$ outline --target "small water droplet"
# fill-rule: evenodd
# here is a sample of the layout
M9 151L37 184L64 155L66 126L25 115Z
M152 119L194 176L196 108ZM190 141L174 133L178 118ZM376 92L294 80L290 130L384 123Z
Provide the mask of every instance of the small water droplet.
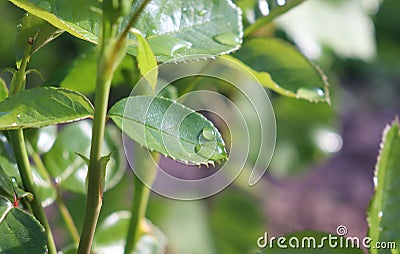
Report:
M16 177L11 177L11 179L13 183L17 183L17 181Z
M17 123L14 122L14 124L13 122L11 126L13 127L17 126Z
M185 12L188 10L185 6L183 9L182 7L182 11Z
M46 1L41 1L37 6L49 12L52 12L52 6L50 2Z
M177 43L171 48L170 55L172 56L176 55L178 53L183 50L191 48L192 44L188 42L184 41L182 41Z
M202 136L207 140L213 140L215 137L214 130L210 127L204 127L202 131Z
M325 95L325 92L320 88L299 88L296 93L297 97L300 98L311 100L319 100L324 99Z
M381 211L378 212L378 217L381 218L383 217L383 212Z
M232 33L224 33L217 35L213 37L213 40L220 44L222 44L230 46L235 46L240 44L240 39L236 34Z
M56 183L59 184L60 184L62 180L61 177L56 177L55 180Z
M198 10L197 13L199 16L204 16L208 11L204 9L202 10Z

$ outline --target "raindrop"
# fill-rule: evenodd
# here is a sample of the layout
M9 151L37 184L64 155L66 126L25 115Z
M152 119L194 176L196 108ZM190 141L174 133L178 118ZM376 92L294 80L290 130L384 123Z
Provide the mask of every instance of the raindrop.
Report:
M183 50L191 48L192 44L186 41L181 41L177 43L171 48L170 55L173 56L179 52Z
M55 180L56 183L59 184L60 184L62 180L61 177L56 177Z
M240 44L240 39L236 34L232 33L224 33L217 35L213 37L213 40L220 44L222 44L230 46L235 46Z
M286 4L286 0L277 0L277 4L280 6L282 6Z
M383 217L383 212L381 211L378 212L378 217L381 218Z
M52 12L52 6L50 2L46 1L40 1L42 2L38 3L38 7L39 7L49 12Z
M325 92L320 88L299 88L296 94L298 98L301 98L311 100L311 101L324 99L325 97Z
M188 10L185 6L183 9L182 7L182 11L185 12Z
M17 183L17 179L15 177L11 177L11 179L13 183Z
M270 10L268 2L265 0L259 0L258 5L260 11L263 16L267 16L270 12Z
M204 16L208 11L204 9L202 10L198 10L197 13L199 16Z
M210 127L204 127L202 131L202 136L207 140L213 140L215 137L214 130Z
M17 126L17 122L16 124L15 122L10 125L13 127Z

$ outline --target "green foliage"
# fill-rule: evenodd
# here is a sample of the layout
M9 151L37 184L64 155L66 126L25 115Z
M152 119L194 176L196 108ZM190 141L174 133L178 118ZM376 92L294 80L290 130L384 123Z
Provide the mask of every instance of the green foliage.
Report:
M79 93L71 90L48 87L43 87L24 91L9 97L0 103L0 129L5 130L25 128L35 128L74 121L92 117L93 113L93 108L89 100Z
M32 54L51 41L60 35L63 31L58 29L50 24L44 20L33 15L27 12L23 17L20 23L15 44L16 52L16 57L17 67L19 68L26 49L26 46L28 43L32 45L31 54Z
M145 8L141 14L135 26L141 33L145 35L158 61L164 62L173 59L182 58L188 60L213 55L228 53L238 48L241 42L241 28L239 10L227 1L220 1L204 0L200 2L192 0L190 1L152 0ZM74 0L69 2L52 0L47 1L31 0L10 0L15 5L45 20L54 26L68 32L77 37L95 43L99 41L101 18L99 11L101 7L99 2L95 0ZM132 55L137 55L137 44L135 35L130 35L127 42L127 51ZM122 22L121 31L128 22L131 16L141 5L141 1L135 1L129 13ZM70 7L79 5L79 11ZM170 18L180 16L180 18L176 20Z
M1 196L0 197L0 252L11 254L46 253L46 237L44 233L44 229L36 219L30 214L19 208L14 207L10 201Z
M317 66L313 64L291 45L281 40L273 38L254 38L245 42L240 50L233 55L253 69L253 73L259 80L262 85L275 91L283 95L308 100L312 102L326 102L330 103L329 93L327 79Z
M224 143L219 132L210 121L200 114L195 112L188 108L171 100L159 97L141 96L133 96L116 103L109 111L109 116L124 133L147 148L161 153L177 160L198 164L207 164L221 161L227 158ZM213 139L208 139L203 136L203 129L213 133Z
M380 153L376 167L374 180L375 188L375 193L371 201L368 213L369 231L369 235L373 240L370 246L375 246L376 242L396 242L396 251L398 251L400 247L400 227L398 223L399 195L400 189L397 181L400 176L400 167L399 169L400 159L399 155L400 151L400 137L399 122L397 118L394 123L385 129L382 140ZM370 250L372 254L381 253L389 253L389 250L382 250L371 248Z
M79 153L87 157L89 155L90 149L92 125L91 121L80 121L64 127L58 134L54 144L50 150L44 156L44 163L51 176L54 178L58 185L62 190L66 190L84 194L86 191L86 182L87 166L86 161L76 154ZM108 164L106 178L106 190L115 186L121 179L125 171L126 164L122 145L120 132L113 126L108 126L105 135L105 141L103 144L103 150L105 154L112 152L111 156L111 160Z

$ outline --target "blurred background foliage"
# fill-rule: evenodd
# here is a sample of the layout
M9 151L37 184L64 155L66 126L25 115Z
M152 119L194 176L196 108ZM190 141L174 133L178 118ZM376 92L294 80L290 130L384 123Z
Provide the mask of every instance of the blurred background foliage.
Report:
M270 93L277 120L277 139L276 150L267 175L253 188L245 185L240 177L231 186L215 196L199 201L184 202L166 199L153 193L147 215L168 237L168 253L250 253L256 249L256 239L266 231L277 234L295 230L308 229L335 232L336 226L348 223L353 236L366 236L365 212L372 192L372 175L382 128L399 113L400 99L400 0L308 0L258 31L252 36L267 37L276 36L293 43L308 57L315 61L328 76L331 86L332 106L286 98ZM38 69L44 78L34 75L28 76L28 84L30 88L42 85L58 85L79 90L92 98L95 75L94 53L92 45L64 33L32 57L30 68ZM16 66L13 48L17 25L24 12L6 1L0 1L0 69ZM128 168L127 173L116 186L105 194L104 206L101 215L102 219L115 212L129 209L132 195L131 172ZM110 104L129 94L138 77L134 58L127 56L114 78ZM243 19L245 26L253 22L256 18L268 15L279 1L265 0L235 0L243 10ZM79 229L82 224L83 195L70 192L63 196ZM67 235L56 227L55 232L58 246L63 246L71 242ZM60 226L62 222L53 206L49 206L47 210L53 223ZM182 85L176 82L176 90L170 91L169 96L175 96L183 92ZM4 72L1 77L9 83L11 77ZM54 147L44 154L44 158L54 151ZM163 163L173 165L167 158Z

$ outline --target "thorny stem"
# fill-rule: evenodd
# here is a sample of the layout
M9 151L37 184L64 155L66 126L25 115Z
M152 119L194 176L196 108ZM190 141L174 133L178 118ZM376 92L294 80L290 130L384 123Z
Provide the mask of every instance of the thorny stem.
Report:
M28 156L26 149L23 131L22 129L8 131L13 148L22 182L26 191L33 194L34 198L31 204L31 208L34 215L39 221L45 229L47 237L48 254L56 254L57 252L51 229L44 210L43 208L35 186ZM26 74L26 68L29 61L32 44L30 40L25 50L21 65L12 80L10 87L10 94L14 94L19 92L25 88Z

